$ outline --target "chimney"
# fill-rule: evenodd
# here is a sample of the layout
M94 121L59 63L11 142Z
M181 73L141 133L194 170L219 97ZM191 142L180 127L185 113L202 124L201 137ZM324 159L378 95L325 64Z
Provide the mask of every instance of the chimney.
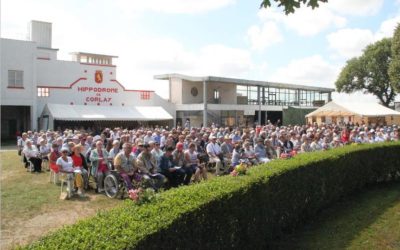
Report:
M32 20L29 24L29 40L36 42L38 47L47 48L51 48L52 46L52 23L39 21Z

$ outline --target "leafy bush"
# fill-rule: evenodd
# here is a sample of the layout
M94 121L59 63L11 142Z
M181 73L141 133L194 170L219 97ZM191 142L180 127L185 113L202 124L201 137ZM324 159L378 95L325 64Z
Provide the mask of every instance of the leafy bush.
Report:
M63 228L26 247L30 249L182 249L198 249L251 248L260 249L267 248L271 239L291 229L341 197L362 188L367 184L382 181L400 170L400 143L385 143L341 148L329 151L303 154L288 160L278 160L249 169L246 175L235 177L228 176L217 178L195 185L187 186L163 192L154 201L138 206L127 200L119 207Z

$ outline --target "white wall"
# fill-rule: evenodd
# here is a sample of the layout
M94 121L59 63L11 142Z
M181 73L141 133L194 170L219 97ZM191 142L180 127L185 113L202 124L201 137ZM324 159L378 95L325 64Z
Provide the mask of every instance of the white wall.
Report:
M34 106L36 99L36 88L35 69L36 45L32 42L7 39L2 39L1 46L1 105L13 105ZM8 88L8 70L23 70L23 89L18 89Z
M184 80L182 80L182 104L201 103L203 103L203 82L195 82ZM193 96L191 93L191 89L194 87L196 87L198 91L198 92L197 96Z
M182 104L182 92L183 94L182 85L182 79L176 78L171 78L170 81L170 101L175 104Z
M219 90L220 102L222 104L236 104L237 102L236 85L234 84L227 83L211 82L207 82L207 92L208 100L210 103L213 99L214 95L214 89L215 89Z

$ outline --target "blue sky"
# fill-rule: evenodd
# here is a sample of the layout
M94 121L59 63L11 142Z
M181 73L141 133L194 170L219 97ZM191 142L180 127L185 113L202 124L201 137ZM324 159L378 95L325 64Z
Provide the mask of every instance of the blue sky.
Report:
M211 75L332 87L340 70L348 59L359 55L365 46L384 37L392 37L393 30L400 18L400 0L332 0L313 11L308 8L302 8L292 15L284 16L282 9L275 8L259 10L260 1L228 0L89 0L52 1L48 0L3 0L1 8L1 36L6 38L25 39L27 23L32 19L53 22L53 47L60 49L58 58L69 61L69 52L78 51L118 55L117 66L117 79L129 88L140 89L155 89L161 96L166 96L167 90L166 82L153 80L153 75L173 72L194 75ZM374 97L357 93L352 95L334 94L335 99L377 101Z

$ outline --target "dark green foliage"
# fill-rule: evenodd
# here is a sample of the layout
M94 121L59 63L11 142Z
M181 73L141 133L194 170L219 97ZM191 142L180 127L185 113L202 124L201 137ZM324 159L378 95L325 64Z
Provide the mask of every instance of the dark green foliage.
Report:
M301 4L305 4L313 9L319 7L319 2L324 3L329 1L327 0L275 0L273 1L278 2L278 7L284 7L284 11L286 15L295 12L295 8L300 8ZM263 0L260 7L262 8L266 8L271 7L271 0Z
M283 117L282 121L284 126L291 125L289 124L305 125L306 123L305 116L310 113L316 110L315 108L310 109L306 109L294 108L289 106L287 109L283 109Z
M27 247L29 249L236 249L265 249L274 238L302 223L320 210L336 201L341 197L362 188L367 184L384 180L390 174L400 170L400 142L369 145L349 146L329 151L303 154L288 160L278 160L250 169L246 175L238 177L225 176L195 185L182 187L164 192L155 201L138 206L128 199L120 207L64 228Z
M389 73L390 79L393 84L393 87L396 88L397 92L400 92L400 24L398 24L394 32L394 34L392 40L392 45L391 50L392 56L392 60L389 66Z
M390 80L389 73L389 67L392 57L391 39L386 38L366 47L362 55L359 57L348 60L345 67L344 67L335 83L338 92L351 93L355 91L362 90L367 93L370 93L376 96L384 106L389 106L390 103L394 101L396 94L396 90L394 87L394 83Z

